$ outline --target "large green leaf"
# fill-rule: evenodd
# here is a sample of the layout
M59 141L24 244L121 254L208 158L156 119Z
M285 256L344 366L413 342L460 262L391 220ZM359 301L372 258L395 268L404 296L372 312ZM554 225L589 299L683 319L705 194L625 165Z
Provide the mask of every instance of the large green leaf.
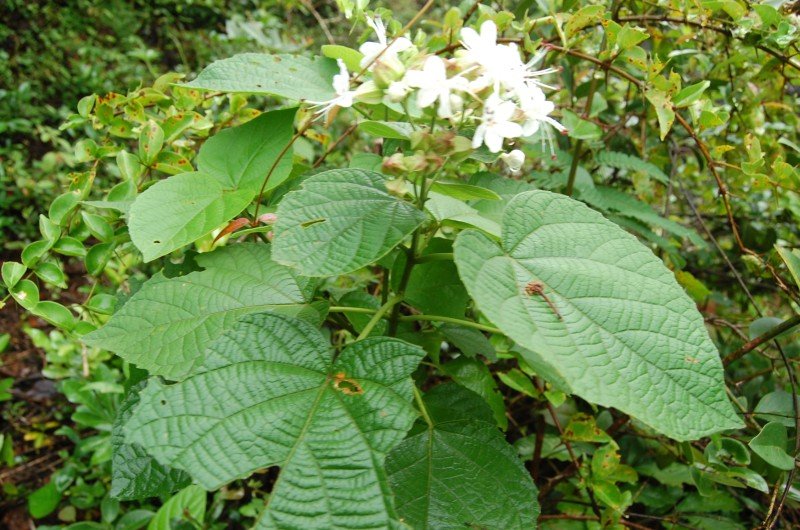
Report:
M412 392L411 374L425 353L419 348L394 338L369 338L346 347L337 358L321 332L305 321L270 313L247 315L209 347L202 363L186 381L168 386L153 378L141 395L141 403L126 426L127 441L143 445L160 461L188 471L204 488L212 489L264 467L280 465L281 471L257 527L282 529L385 528L393 524L395 517L383 463L387 452L400 442L417 415L410 403Z
M618 408L674 439L686 440L742 425L726 396L720 359L695 306L661 262L634 237L583 204L561 195L543 191L524 192L511 200L504 214L501 246L478 231L463 231L456 240L455 257L459 272L472 297L486 316L527 351L526 359L542 371L561 378L573 393L595 403ZM539 284L543 294L535 293Z
M139 393L144 384L140 384L134 387L118 409L111 435L112 457L112 483L109 495L118 499L127 500L161 496L171 493L190 484L191 480L189 475L183 471L170 468L159 463L139 445L125 442L123 427L133 413L133 409L140 402Z
M174 278L167 278L157 273L117 311L105 326L83 338L87 343L107 349L153 374L178 379L186 375L194 365L209 342L218 336L244 314L271 309L297 312L309 306L302 305L310 298L310 280L299 277L290 270L271 261L269 246L261 244L240 244L222 248L212 253L199 255L196 260L205 270Z
M265 113L242 125L224 130L213 136L202 145L197 161L199 170L216 178L225 187L257 191L275 163L275 165L265 189L270 190L286 180L292 169L292 149L288 148L277 163L278 158L289 143L293 133L293 123L297 108L292 108Z
M255 191L227 189L212 176L197 171L173 176L157 183L138 196L131 207L129 217L129 230L132 242L142 253L145 261L151 261L196 240L229 220L242 211L253 199Z
M277 212L278 219L274 227L273 253L275 261L295 268L306 276L329 276L353 272L377 260L386 254L424 221L425 215L411 204L389 194L384 185L386 178L379 173L358 169L342 169L323 172L304 181L301 189L288 193L280 203Z
M283 54L242 53L226 59L215 61L201 72L196 79L186 85L192 88L225 92L239 92L274 95L294 100L325 101L335 97L332 82L333 76L339 72L335 61L327 58L312 58Z
M454 384L436 386L423 399L430 424L419 421L410 435L388 455L386 466L399 513L413 529L435 529L494 528L507 530L535 528L539 511L536 488L529 473L497 428L491 412L481 398L472 392Z

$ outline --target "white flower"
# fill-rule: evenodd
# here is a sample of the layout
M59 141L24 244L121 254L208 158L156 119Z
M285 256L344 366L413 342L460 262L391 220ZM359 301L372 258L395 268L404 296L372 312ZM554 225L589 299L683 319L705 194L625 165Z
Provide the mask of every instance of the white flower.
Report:
M367 23L375 32L379 42L366 42L359 47L359 51L364 55L360 62L361 68L366 68L373 69L376 62L393 62L397 61L397 54L410 48L413 46L410 40L404 37L400 37L396 39L390 44L388 43L385 25L379 17L372 19L367 18Z
M525 159L525 155L520 149L515 149L510 152L501 154L500 158L506 165L513 174L519 171L524 163Z
M340 59L336 59L340 69L339 74L333 76L332 84L336 97L326 101L309 101L315 106L312 108L321 108L317 111L317 115L327 116L331 109L335 107L351 107L354 102L355 91L350 90L350 76L345 63Z
M546 99L544 92L537 86L526 85L526 89L523 94L519 94L520 104L525 120L522 126L522 131L524 136L529 136L534 134L539 130L542 123L546 123L552 126L560 132L567 130L561 124L548 115L555 109L555 105Z
M394 102L398 102L403 100L408 94L412 89L409 85L404 79L399 81L393 81L389 86L386 91L386 95L390 101Z
M438 56L433 55L428 57L421 70L410 70L406 72L404 80L409 86L420 89L417 95L417 103L420 108L426 108L438 101L439 105L437 113L440 118L448 118L452 116L454 105L458 109L461 105L461 98L452 92L457 91L465 91L468 87L468 81L459 75L451 78L447 77L445 61Z
M522 136L522 126L510 120L517 108L513 102L501 100L497 94L493 93L485 102L482 122L475 131L472 142L473 148L477 149L483 143L494 153L499 152L502 148L503 139Z
M497 44L497 28L493 21L485 21L480 27L480 34L470 28L461 29L462 44L467 52L463 55L468 63L480 66L480 74L471 84L470 88L475 91L479 91L489 86L493 86L497 91L501 86L508 89L519 85L525 81L526 66L522 61L516 44Z

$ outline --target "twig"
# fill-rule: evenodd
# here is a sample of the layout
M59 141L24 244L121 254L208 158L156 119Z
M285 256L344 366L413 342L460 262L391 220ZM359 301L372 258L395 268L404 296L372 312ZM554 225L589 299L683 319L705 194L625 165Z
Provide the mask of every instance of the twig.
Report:
M755 349L762 344L769 341L794 327L800 324L800 315L796 315L788 319L761 335L746 343L740 348L723 359L723 364L726 366L741 358L751 351Z

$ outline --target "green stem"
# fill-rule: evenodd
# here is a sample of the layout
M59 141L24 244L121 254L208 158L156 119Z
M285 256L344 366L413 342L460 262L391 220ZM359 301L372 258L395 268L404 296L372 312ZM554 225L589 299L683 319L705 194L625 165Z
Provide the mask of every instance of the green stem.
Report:
M485 331L490 333L503 334L503 332L498 328L491 326L468 320L438 315L428 315L421 314L417 315L399 316L398 321L424 321L448 323ZM388 305L388 303L378 310L366 308L342 306L331 306L328 311L331 313L348 313L369 314L374 315ZM384 311L380 318L387 318Z
M423 418L428 425L431 429L435 426L425 406L421 393L416 385L412 385L415 400L419 408L421 414Z
M430 254L422 255L418 257L416 261L418 264L421 263L436 261L454 261L454 253L432 253Z
M359 341L367 338L377 324L389 310L395 307L403 298L401 294L396 294L378 309L370 320L358 336L356 340Z
M372 309L368 308L355 307L343 306L331 306L328 310L329 313L348 313L371 314L369 315L375 314L377 310Z
M482 324L468 320L436 315L428 315L420 314L418 315L411 315L403 316L398 319L401 321L425 321L449 323L497 334L504 334L499 328Z

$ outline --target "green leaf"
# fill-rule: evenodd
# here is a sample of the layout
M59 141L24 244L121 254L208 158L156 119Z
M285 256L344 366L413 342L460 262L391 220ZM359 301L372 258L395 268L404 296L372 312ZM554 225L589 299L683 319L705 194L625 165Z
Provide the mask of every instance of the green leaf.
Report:
M758 419L769 422L780 422L785 426L791 428L795 427L794 416L794 409L792 405L792 394L780 389L763 396L755 407L754 412Z
M788 439L786 426L779 422L770 422L762 428L761 432L748 443L749 447L767 463L781 470L790 470L794 468L795 464L795 459L786 452L787 443Z
M138 196L131 207L129 217L129 229L132 242L141 251L146 262L154 260L198 239L236 216L252 201L256 191L227 189L212 176L197 171L173 176L158 182Z
M305 100L313 102L326 101L336 96L332 86L332 77L339 72L336 61L326 58L309 58L284 54L277 55L254 53L242 53L226 59L216 61L204 69L195 80L185 85L196 89L227 92L239 92L274 95L293 100Z
M27 269L25 266L20 263L12 261L5 261L2 265L2 278L5 285L9 289L13 287L21 280Z
M673 104L678 108L687 107L698 100L710 85L710 81L705 80L698 83L685 87L676 94L673 99Z
M626 50L632 48L645 40L647 40L650 36L648 32L639 28L630 26L628 23L625 23L616 35L616 43L620 48L622 50Z
M119 407L111 432L112 461L111 486L109 495L114 498L124 500L133 500L167 495L190 484L191 480L189 475L183 471L170 468L159 463L139 445L126 443L123 430L125 424L130 418L140 401L139 393L144 386L144 382L131 389L129 394Z
M36 266L34 270L36 276L46 283L57 286L61 288L67 288L66 280L66 276L59 266L51 262L43 262Z
M442 333L445 339L454 346L462 353L468 357L474 357L479 354L490 360L496 360L496 350L490 341L479 331L475 329L449 324L443 324L439 329Z
M570 16L565 25L565 32L567 37L571 37L584 28L599 22L605 17L605 6L601 5L592 5L583 7Z
M637 157L618 152L604 150L596 153L595 160L598 164L624 170L641 172L665 185L669 183L669 177L659 168L653 164Z
M205 270L170 279L158 274L146 282L110 320L104 327L82 338L88 344L110 350L153 374L178 379L186 375L199 359L207 343L218 336L242 315L270 309L298 312L310 297L313 288L308 280L297 276L291 271L271 261L269 246L261 244L241 244L222 248L212 253L198 255L197 261Z
M416 264L410 274L405 292L405 301L426 314L463 318L469 301L469 296L458 275L455 264L450 260L444 261L430 261ZM435 238L430 241L422 255L452 252L452 241L440 238ZM395 291L399 289L400 280L407 261L405 254L401 254L395 262L392 268L392 286Z
M204 143L197 158L197 162L199 171L216 178L223 187L234 189L247 189L257 192L278 157L291 140L293 133L293 123L297 108L292 108L264 113L242 125L219 132ZM265 190L270 190L287 179L292 169L292 149L288 148L283 154L271 174Z
M258 522L256 528L387 528L396 520L383 465L385 454L401 441L416 415L410 404L413 389L410 375L425 354L420 348L393 338L371 338L348 345L335 360L333 351L321 332L307 322L271 313L247 315L209 347L202 363L185 382L167 386L152 378L126 427L127 440L145 446L158 460L188 471L200 485L212 490L264 467L280 466L281 473L271 491L269 501Z
M602 138L602 130L599 126L592 122L581 118L573 112L565 109L562 112L562 122L567 131L568 136L571 138L585 140L596 140Z
M321 46L321 51L324 56L333 59L342 59L349 70L355 72L360 71L360 63L364 56L361 52L345 46L339 45L329 45L331 44Z
M438 221L444 225L465 228L473 227L478 228L490 235L497 237L500 235L500 228L497 222L484 216L475 208L458 199L435 192L431 192L425 205L426 210Z
M455 382L477 394L485 401L492 411L497 425L503 430L507 430L508 424L503 396L499 391L497 384L488 367L481 361L464 357L460 357L440 366L442 372L452 378Z
M147 166L153 163L163 147L164 139L164 133L160 126L154 121L150 119L142 128L139 139L139 157L143 164Z
M358 124L358 129L372 136L402 140L409 140L413 131L409 123L403 122L365 121Z
M662 142L669 132L675 120L675 113L672 107L670 96L667 92L657 89L651 89L646 92L646 97L655 108L660 130L660 138Z
M461 200L500 200L501 196L489 189L474 185L461 183L462 182L438 181L431 184L431 190L444 195Z
M31 310L39 303L39 290L35 283L26 279L22 279L16 283L14 287L8 289L9 291L17 303L25 309Z
M59 505L62 495L56 487L55 481L51 478L50 482L36 490L28 496L28 510L33 518L41 518L46 516L53 512Z
M385 177L377 173L358 169L329 170L313 176L303 182L301 189L288 193L279 204L277 211L278 219L274 227L273 256L277 262L295 268L302 274L309 276L329 276L350 273L378 260L396 246L426 219L424 214L412 205L389 194L385 187Z
M34 307L30 308L31 312L58 327L63 329L70 330L74 327L75 321L73 316L69 309L59 303L51 301L39 301Z
M490 410L477 394L456 385L444 384L433 388L423 399L430 423L419 422L407 439L391 452L387 460L387 469L399 512L407 524L416 529L494 528L507 530L535 528L539 511L536 488L529 473L496 427Z
M718 353L705 330L701 315L661 261L629 234L578 201L546 191L520 193L509 204L504 214L501 246L476 230L459 233L455 246L455 260L464 283L481 311L511 338L528 351L522 354L538 370L545 369L568 384L572 392L594 403L620 409L674 439L686 440L742 425L725 395L722 368ZM543 294L530 293L532 282L538 282Z
M780 247L776 245L775 248L787 267L796 285L800 288L800 250L797 249L791 250L787 248Z
M155 515L150 521L148 525L148 530L173 530L172 521L176 520L193 521L198 523L202 523L204 519L206 506L206 492L198 486L194 485L190 485L174 495L162 505Z
M57 225L64 225L68 215L77 205L80 199L79 195L72 191L61 194L55 198L51 204L48 213L50 220Z

